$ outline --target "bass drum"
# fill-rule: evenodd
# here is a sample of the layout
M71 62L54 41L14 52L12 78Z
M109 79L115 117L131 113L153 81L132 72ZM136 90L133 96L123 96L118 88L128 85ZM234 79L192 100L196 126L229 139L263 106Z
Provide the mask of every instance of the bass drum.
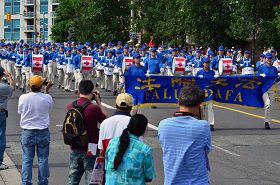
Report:
M133 64L133 57L124 57L122 63L122 71L124 75L125 72L128 68L129 67Z
M181 57L176 57L173 59L172 66L172 72L174 75L175 76L180 76L185 74L185 67L186 61L185 63L185 58Z
M222 75L229 75L233 74L233 60L229 58L223 58L225 59L220 59L219 63L219 67L218 69L220 77Z

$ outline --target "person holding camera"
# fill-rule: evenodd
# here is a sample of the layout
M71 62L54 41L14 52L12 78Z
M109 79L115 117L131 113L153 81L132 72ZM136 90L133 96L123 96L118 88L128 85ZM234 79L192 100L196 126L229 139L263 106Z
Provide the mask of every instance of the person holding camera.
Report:
M6 146L6 118L8 117L7 102L8 98L11 97L14 90L14 86L15 84L11 74L7 72L0 66L0 170L4 170L8 168L8 166L3 163L3 159ZM2 79L5 75L6 76L10 85L3 83L2 84Z
M91 80L82 80L79 84L78 89L79 99L76 101L77 105L82 106L90 102L83 110L83 121L85 125L87 131L88 139L88 146L82 147L75 146L71 146L70 158L69 167L69 172L68 185L78 185L84 173L85 173L85 180L86 184L89 184L96 157L96 154L91 155L92 153L88 151L89 146L97 146L99 135L98 123L102 123L106 118L106 114L105 110L102 105L101 100L99 93L94 91L94 85ZM73 102L70 102L67 106L67 111L73 107ZM96 104L91 103L94 100Z
M22 130L21 136L22 156L22 185L32 184L32 173L33 161L36 150L38 161L38 184L48 184L48 179L50 174L49 169L48 161L50 140L50 133L48 128L50 123L50 111L53 105L53 101L52 97L48 93L48 92L52 85L52 81L46 82L43 77L38 75L35 75L30 77L29 84L31 92L21 95L19 99L18 106L18 112L21 116L20 123ZM41 92L44 85L46 85L44 93Z

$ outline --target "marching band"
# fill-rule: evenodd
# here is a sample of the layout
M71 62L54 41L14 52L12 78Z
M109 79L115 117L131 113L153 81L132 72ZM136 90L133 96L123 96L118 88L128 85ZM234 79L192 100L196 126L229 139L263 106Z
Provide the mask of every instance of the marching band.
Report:
M107 44L97 45L98 44L91 45L87 41L84 45L80 42L76 43L70 41L63 43L32 43L28 44L21 42L13 44L0 42L0 65L12 75L16 82L16 87L22 90L22 92L28 92L29 80L32 75L41 75L54 83L57 76L57 87L63 89L67 92L75 91L76 94L80 80L96 78L96 86L115 95L121 92L124 88L124 75L156 75L179 76L196 76L202 78L206 76L213 76L216 78L222 75L252 75L257 74L261 76L270 75L277 75L280 70L280 61L277 57L277 53L273 48L269 51L264 51L259 57L259 61L254 65L248 50L244 51L244 55L239 51L233 48L225 50L224 46L219 46L217 55L209 48L205 51L198 48L194 48L187 50L189 48L173 48L169 46L162 45L158 47L149 47L144 44L132 48L127 44L123 46L121 41L117 42L116 47L111 41ZM270 101L272 92L270 89L263 98L265 103L265 128L269 130L270 114ZM212 129L214 126L214 121L213 104L209 104L207 108L208 112L208 119ZM71 87L72 80L74 80L74 91Z

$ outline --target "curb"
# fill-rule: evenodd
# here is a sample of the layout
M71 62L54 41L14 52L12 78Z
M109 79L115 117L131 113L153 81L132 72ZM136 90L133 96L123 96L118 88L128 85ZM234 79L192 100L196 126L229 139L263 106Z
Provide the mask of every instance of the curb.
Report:
M21 175L19 171L16 167L12 160L11 159L7 154L5 151L4 156L4 161L5 163L9 168L5 170L0 170L0 183L1 185L3 181L4 185L21 185Z

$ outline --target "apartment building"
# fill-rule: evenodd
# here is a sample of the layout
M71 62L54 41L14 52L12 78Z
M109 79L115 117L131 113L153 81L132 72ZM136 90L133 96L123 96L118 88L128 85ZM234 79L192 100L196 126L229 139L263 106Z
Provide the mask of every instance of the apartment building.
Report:
M51 28L54 23L54 20L56 15L55 11L59 3L59 0L0 0L0 39L4 39L7 41L17 41L22 39L26 42L32 42L40 40L41 41L50 41ZM10 12L12 16L10 21L7 20L6 14Z

